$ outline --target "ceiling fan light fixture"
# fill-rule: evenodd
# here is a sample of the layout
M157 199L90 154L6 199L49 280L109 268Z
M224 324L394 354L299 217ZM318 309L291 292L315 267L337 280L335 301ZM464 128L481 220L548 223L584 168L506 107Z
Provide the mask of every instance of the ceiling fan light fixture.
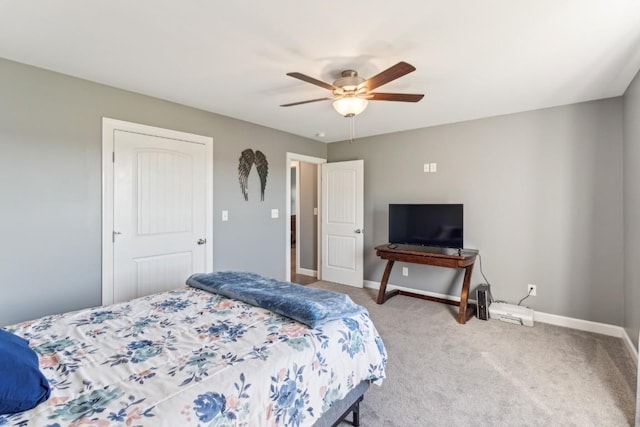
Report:
M355 96L345 96L334 101L333 104L334 109L340 114L345 117L353 117L363 112L368 104L368 100L367 99Z

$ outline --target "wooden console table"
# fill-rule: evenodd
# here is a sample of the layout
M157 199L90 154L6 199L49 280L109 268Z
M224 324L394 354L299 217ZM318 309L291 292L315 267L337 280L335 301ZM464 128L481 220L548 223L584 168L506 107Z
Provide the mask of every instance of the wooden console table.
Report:
M412 249L403 249L395 247L390 248L387 244L375 247L378 256L382 259L388 260L380 285L377 300L377 304L382 304L390 298L396 295L403 295L459 306L459 311L457 321L462 324L466 323L467 317L467 303L471 276L475 260L477 255L477 251L463 251L459 254L454 255L432 252L426 250ZM437 266L452 268L464 268L465 272L459 302L396 289L386 293L387 283L393 266L395 261Z

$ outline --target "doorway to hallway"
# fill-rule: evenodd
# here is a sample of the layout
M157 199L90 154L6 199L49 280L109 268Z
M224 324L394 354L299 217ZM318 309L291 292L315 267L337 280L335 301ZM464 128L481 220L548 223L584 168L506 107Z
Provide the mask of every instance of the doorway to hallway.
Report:
M317 216L318 204L318 171L317 164L309 163L299 160L291 160L290 166L290 281L304 285L311 284L318 280L317 262L318 232Z

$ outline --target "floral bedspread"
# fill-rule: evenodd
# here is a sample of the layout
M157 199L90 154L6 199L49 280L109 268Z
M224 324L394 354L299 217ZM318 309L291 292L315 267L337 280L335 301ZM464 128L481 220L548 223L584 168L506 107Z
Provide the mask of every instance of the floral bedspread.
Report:
M315 329L260 308L193 288L185 288L144 297L125 303L51 316L5 328L26 338L39 356L41 368L53 388L49 400L29 411L0 417L0 426L190 426L311 426L328 408L361 381L367 379L379 384L385 376L386 352L377 331L366 313L331 322Z

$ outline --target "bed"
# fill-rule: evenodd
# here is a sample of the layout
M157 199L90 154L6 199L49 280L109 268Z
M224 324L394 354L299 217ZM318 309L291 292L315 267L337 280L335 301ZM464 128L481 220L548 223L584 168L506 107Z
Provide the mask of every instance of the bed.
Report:
M365 309L353 311L309 325L278 314L280 306L265 308L219 293L196 288L192 285L105 307L99 307L46 317L10 326L3 329L29 341L29 346L37 355L40 370L49 382L50 396L46 401L27 411L0 415L0 426L215 426L333 426L350 413L358 424L358 404L371 383L380 385L385 376L386 350ZM242 273L243 280L264 280L285 286L283 292L289 293L289 283ZM220 278L236 277L236 272L226 272Z

